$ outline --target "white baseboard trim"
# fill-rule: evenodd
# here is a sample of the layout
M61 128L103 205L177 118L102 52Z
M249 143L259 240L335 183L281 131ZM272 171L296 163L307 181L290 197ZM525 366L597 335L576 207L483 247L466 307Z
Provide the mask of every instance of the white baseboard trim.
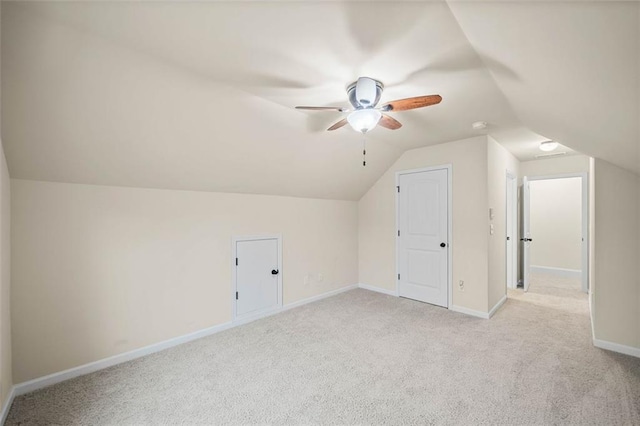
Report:
M359 288L384 294L397 297L398 295L396 291L385 289L379 287L373 286L366 284L361 283L357 285Z
M633 347L602 340L599 340L594 338L593 341L594 346L603 349L624 354L635 357L640 358L640 348Z
M326 298L331 297L344 292L358 288L357 284L337 289L295 302L283 306L266 312L262 312L258 314L234 319L231 323L232 326L237 326L242 325L267 317L304 305Z
M507 298L507 297L505 294L501 299L501 300L497 302L495 306L489 311L488 316L490 318L495 314L502 305L506 302Z
M24 382L15 385L15 395L19 396L42 388L113 366L122 363L148 355L185 343L211 335L230 328L235 325L230 322L221 324L161 342L127 352L92 362L59 372L51 374Z
M286 305L281 309L284 311L292 309L333 296L345 292L358 288L358 284L352 285L333 290L316 296L311 297L295 302Z
M565 278L581 278L582 274L581 270L570 269L551 267L535 265L530 265L530 272L536 273L547 274Z
M15 394L15 386L13 386L10 391L8 396L5 399L4 403L2 407L2 410L0 418L0 425L4 425L11 406L14 399L16 395Z
M151 354L182 344L218 333L228 329L246 324L253 321L298 307L357 288L358 284L355 284L285 305L281 308L256 316L223 323L201 330L157 343L141 348L92 362L59 372L37 378L15 385L12 390L12 398L80 376L84 375Z
M478 311L455 305L450 305L449 310L480 318L484 319L488 319L490 318L489 313L485 312Z

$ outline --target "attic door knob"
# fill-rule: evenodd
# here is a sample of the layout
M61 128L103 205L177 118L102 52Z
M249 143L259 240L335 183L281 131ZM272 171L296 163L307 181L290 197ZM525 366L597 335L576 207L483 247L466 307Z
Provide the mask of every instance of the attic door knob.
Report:
M440 247L444 248L445 246L446 248L446 243L442 242L440 245Z

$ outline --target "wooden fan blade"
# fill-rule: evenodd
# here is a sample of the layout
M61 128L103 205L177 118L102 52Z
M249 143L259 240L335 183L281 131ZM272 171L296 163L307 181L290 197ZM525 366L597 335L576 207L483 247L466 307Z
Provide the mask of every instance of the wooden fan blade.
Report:
M381 109L384 111L401 111L414 109L428 106L437 104L441 102L442 98L440 95L430 95L426 96L422 96L403 99L392 101L384 105Z
M334 111L341 112L345 111L345 109L341 107L329 107L309 106L297 106L294 108L299 109L305 110L322 111Z
M399 129L402 125L400 122L393 118L385 114L382 114L382 116L378 123L381 126L388 129L393 130Z
M326 130L331 131L332 131L342 127L346 125L348 122L346 118L344 118L333 125Z

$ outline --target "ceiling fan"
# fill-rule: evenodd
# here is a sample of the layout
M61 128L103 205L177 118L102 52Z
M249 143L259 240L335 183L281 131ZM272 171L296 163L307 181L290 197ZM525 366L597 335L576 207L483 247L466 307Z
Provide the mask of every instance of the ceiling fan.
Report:
M349 112L349 115L331 126L327 130L332 131L349 124L358 132L366 133L379 124L385 128L393 130L399 129L403 124L385 113L415 109L440 103L443 98L439 95L420 96L392 101L378 107L377 106L385 86L379 81L368 77L360 77L357 81L350 84L347 88L348 99L353 108L304 106L295 106L296 109L319 111Z

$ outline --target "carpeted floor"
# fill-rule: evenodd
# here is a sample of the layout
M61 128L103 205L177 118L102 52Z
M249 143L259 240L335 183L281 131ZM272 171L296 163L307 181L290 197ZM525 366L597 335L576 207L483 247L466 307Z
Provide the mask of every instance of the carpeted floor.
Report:
M510 291L509 299L491 320L478 319L414 301L379 294L364 290L355 290L184 345L16 398L6 424L223 424L288 423L393 424L640 424L640 360L592 347L586 295L543 279L534 280L529 293Z

